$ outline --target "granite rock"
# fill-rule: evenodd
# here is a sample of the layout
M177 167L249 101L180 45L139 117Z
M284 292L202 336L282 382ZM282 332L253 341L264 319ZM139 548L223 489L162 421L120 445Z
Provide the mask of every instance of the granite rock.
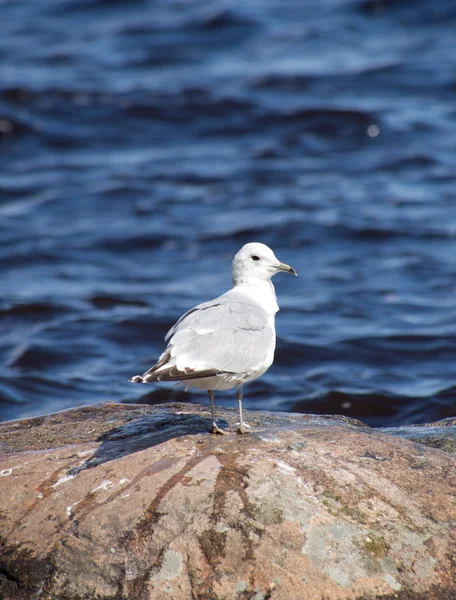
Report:
M367 600L371 599L448 600L456 598L455 491L455 458L450 453L399 437L372 429L355 420L339 417L245 411L253 433L242 437L235 434L236 411L218 408L219 423L233 433L219 437L206 433L210 421L207 407L185 404L153 406L102 404L0 425L0 597L9 600L249 600Z

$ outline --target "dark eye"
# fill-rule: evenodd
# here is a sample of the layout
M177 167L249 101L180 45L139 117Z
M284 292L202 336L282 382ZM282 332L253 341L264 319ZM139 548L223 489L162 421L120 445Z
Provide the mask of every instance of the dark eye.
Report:
M252 260L256 261L260 260L260 257L256 255L253 255L251 256Z

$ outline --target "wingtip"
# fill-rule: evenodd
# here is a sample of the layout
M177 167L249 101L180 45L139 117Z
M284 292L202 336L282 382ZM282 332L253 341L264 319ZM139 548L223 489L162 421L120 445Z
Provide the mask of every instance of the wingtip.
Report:
M130 378L129 377L129 382L134 383L142 383L143 381L142 377L138 375Z

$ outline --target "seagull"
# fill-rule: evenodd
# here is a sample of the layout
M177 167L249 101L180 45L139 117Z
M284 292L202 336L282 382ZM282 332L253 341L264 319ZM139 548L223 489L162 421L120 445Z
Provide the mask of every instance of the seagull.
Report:
M279 261L269 247L261 243L249 243L244 245L234 257L231 268L233 287L224 294L208 302L200 304L187 312L179 319L166 335L167 346L155 365L141 375L133 376L129 381L133 383L182 382L186 389L195 388L208 391L212 420L210 432L214 434L228 433L217 426L215 416L214 398L216 390L226 390L237 387L237 398L239 410L239 425L236 433L243 434L248 433L242 410L243 385L258 378L266 372L273 362L276 343L275 315L279 308L271 279L278 271L298 275L292 267Z

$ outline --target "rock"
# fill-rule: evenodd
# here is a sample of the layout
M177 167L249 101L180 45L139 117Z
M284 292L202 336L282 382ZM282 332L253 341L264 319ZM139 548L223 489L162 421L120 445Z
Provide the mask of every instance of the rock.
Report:
M206 407L184 404L150 406L105 404L79 408L44 417L0 424L0 598L7 600L219 600L367 600L371 599L444 600L456 599L456 567L454 482L455 457L444 451L373 430L354 419L245 411L253 433L242 437L235 434L236 411L218 408L219 422L234 433L224 436L208 435L209 413Z
M456 455L456 418L451 417L442 420L424 425L414 425L391 428L385 428L379 429L379 431L407 439L452 453Z

